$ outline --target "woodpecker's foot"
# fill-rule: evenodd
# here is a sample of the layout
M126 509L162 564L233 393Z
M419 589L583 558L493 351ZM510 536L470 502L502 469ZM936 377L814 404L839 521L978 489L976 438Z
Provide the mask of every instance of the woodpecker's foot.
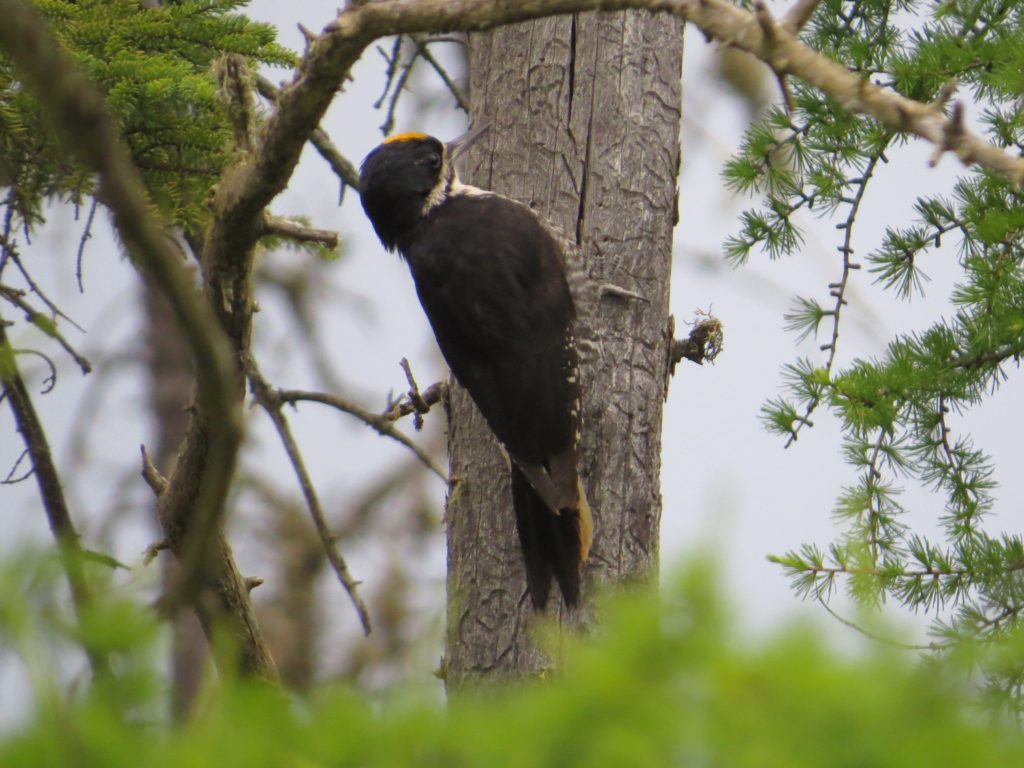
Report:
M650 304L650 300L640 294L610 283L606 283L599 286L599 292L602 297L607 296L614 296L625 299L630 299Z

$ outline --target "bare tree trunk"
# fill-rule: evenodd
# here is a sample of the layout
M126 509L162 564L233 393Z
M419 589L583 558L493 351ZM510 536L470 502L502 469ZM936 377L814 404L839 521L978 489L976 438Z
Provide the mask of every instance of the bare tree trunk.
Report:
M578 307L584 327L577 335L596 341L596 351L583 357L584 427L581 468L596 523L594 544L587 566L588 585L656 576L661 501L659 484L662 417L669 343L668 308L672 231L675 223L681 105L682 24L673 17L630 12L553 18L470 36L472 123L492 125L486 141L470 155L467 181L528 203L579 244L584 268L596 286L613 285L641 295L644 301L595 290L592 304ZM450 403L451 486L448 502L448 633L444 674L450 691L467 682L537 674L551 664L529 641L530 607L512 513L507 469L483 420L463 390L453 386ZM586 608L569 623L588 620Z

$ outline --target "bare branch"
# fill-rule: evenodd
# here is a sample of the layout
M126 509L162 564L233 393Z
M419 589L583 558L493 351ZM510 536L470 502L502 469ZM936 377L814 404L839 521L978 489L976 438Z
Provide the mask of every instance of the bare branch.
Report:
M355 607L366 635L370 635L371 623L368 610L357 590L358 583L353 579L328 527L317 495L298 447L294 440L288 423L280 408L285 401L277 390L270 387L259 371L254 359L250 354L245 361L250 387L254 397L273 422L294 470L327 557L339 580Z
M41 394L48 394L55 387L57 379L57 371L56 366L51 358L47 355L40 351L32 349L12 349L15 355L30 355L38 358L42 360L48 369L47 375L43 378ZM6 323L8 327L12 323ZM0 400L2 400L2 395L0 395Z
M469 107L466 97L454 82L429 49L429 43L438 41L413 34L412 38L417 47L418 53L436 72L455 100L458 107L468 115Z
M264 219L264 234L281 236L294 241L317 243L332 251L337 250L339 243L339 237L336 231L321 229L306 226L295 220L267 214Z
M389 415L394 412L394 408L384 414L374 414L344 398L324 393L293 390L278 390L277 395L283 403L295 403L303 401L316 402L329 406L355 417L375 430L381 435L395 440L408 448L435 474L447 483L447 475L426 452L395 427ZM415 411L414 405L407 413Z
M381 124L380 129L383 135L387 135L392 132L399 99L414 68L417 58L413 56L400 66L400 71L393 85L384 123ZM396 45L395 52L396 57L400 55L401 51L400 39ZM396 60L389 65L389 73L393 71L396 64ZM392 85L389 80L388 86Z
M252 77L245 57L238 54L229 54L214 62L213 70L219 86L219 96L226 109L227 116L232 127L234 148L239 152L247 152L251 149L256 122L254 101L252 93Z

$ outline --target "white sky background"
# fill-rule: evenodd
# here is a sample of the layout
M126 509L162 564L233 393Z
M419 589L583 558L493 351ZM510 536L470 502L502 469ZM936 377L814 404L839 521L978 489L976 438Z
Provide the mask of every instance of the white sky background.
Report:
M746 268L733 271L720 259L722 241L737 230L736 214L757 201L731 199L721 183L720 170L741 139L748 109L711 77L713 48L693 28L687 32L684 77L683 165L671 305L680 330L697 309L712 307L725 326L725 350L715 365L699 368L683 360L672 383L664 418L662 568L676 568L690 553L713 553L723 565L725 591L749 630L764 630L801 611L848 635L813 605L798 603L780 569L765 557L812 541L825 546L838 532L829 514L841 485L855 479L840 457L837 425L822 409L790 450L760 426L759 406L780 390L780 366L801 354L824 361L813 338L796 347L794 335L783 332L783 316L798 294L829 304L827 284L839 278L841 261L834 222L803 219L809 226L802 255L777 263L755 254ZM397 361L407 356L422 386L445 374L404 263L381 249L351 189L338 209L338 180L310 146L288 188L271 206L275 213L308 215L314 226L340 231L346 256L329 271L338 298L320 319L336 371L362 402L383 408L387 394L407 388ZM74 284L74 258L83 224L57 211L28 254L37 278L87 333L75 339L83 350L130 347L138 341L137 278L103 227L97 227L86 254L83 297ZM142 379L112 377L118 388L102 387L103 426L90 435L89 464L68 480L73 515L87 539L100 533L93 512L106 508L117 489L110 487L111 470L137 465L138 446L151 438ZM854 274L841 330L838 363L882 352L893 332L923 329L939 313L950 314L946 300L958 272L952 247L929 259L927 296L908 304L872 285L866 269ZM341 498L405 455L404 450L346 416L309 404L290 416L315 481L324 498ZM858 218L854 244L860 258L877 246L886 223L905 224L916 195L950 189L959 165L947 156L936 170L926 164L932 149L918 142L890 155L891 162L878 170ZM1021 424L1020 382L1013 378L982 407L952 421L994 455L1000 488L990 530L1020 531L1024 518L1019 503L1024 484L1008 424ZM384 113L370 110L383 84L383 58L369 48L322 124L342 153L357 164L380 140ZM264 375L280 387L314 388L312 374L286 354L295 328L281 322L269 297L255 325ZM0 488L3 533L0 553L50 539L33 483ZM141 551L155 537L148 516L149 490L132 474L131 502L117 522L113 556L136 566L130 579L145 582L157 579L156 568L141 569ZM71 454L66 442L87 384L72 366L65 365L56 393L36 399L59 461ZM303 46L296 22L317 31L330 21L334 6L307 0L284 3L256 0L248 12L278 26L280 41L298 51ZM464 114L438 107L417 115L415 94L405 94L395 130L417 129L451 139L465 128ZM283 488L296 486L267 420L254 411L259 436L246 461L272 474ZM435 613L438 636L443 618L444 541L438 538L423 575L423 609ZM333 606L328 632L353 636L358 630L346 597L331 575L321 582L322 598ZM904 501L915 510L909 522L931 534L942 508L940 498L913 492ZM22 449L7 409L0 410L0 466L4 474ZM340 543L355 576L372 589L382 549L353 555ZM0 702L25 694L21 673L0 661ZM261 573L259 558L266 542L235 542L243 573ZM412 87L441 88L423 66ZM429 676L439 654L433 652L412 675ZM19 328L15 344L28 347L33 339ZM431 485L440 509L444 488L438 480ZM268 74L275 81L287 78L280 69Z

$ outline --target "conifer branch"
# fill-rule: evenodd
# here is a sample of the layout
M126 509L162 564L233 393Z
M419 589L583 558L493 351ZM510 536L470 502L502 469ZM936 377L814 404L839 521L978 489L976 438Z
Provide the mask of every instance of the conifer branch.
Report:
M845 199L849 207L845 221L836 226L843 231L843 244L837 248L842 255L842 269L840 279L836 282L829 285L830 294L834 299L834 304L831 310L821 313L831 318L831 336L829 341L821 347L822 351L827 351L828 355L824 368L831 377L837 355L840 325L843 309L847 305L846 294L851 273L862 266L853 260L852 238L855 222L869 183L878 164L883 159L887 141L871 155L864 171L859 178L853 181L856 191L853 197ZM820 403L820 398L811 398L805 407L803 415L798 420L785 444L787 448L796 440L803 427L811 425L810 419Z

